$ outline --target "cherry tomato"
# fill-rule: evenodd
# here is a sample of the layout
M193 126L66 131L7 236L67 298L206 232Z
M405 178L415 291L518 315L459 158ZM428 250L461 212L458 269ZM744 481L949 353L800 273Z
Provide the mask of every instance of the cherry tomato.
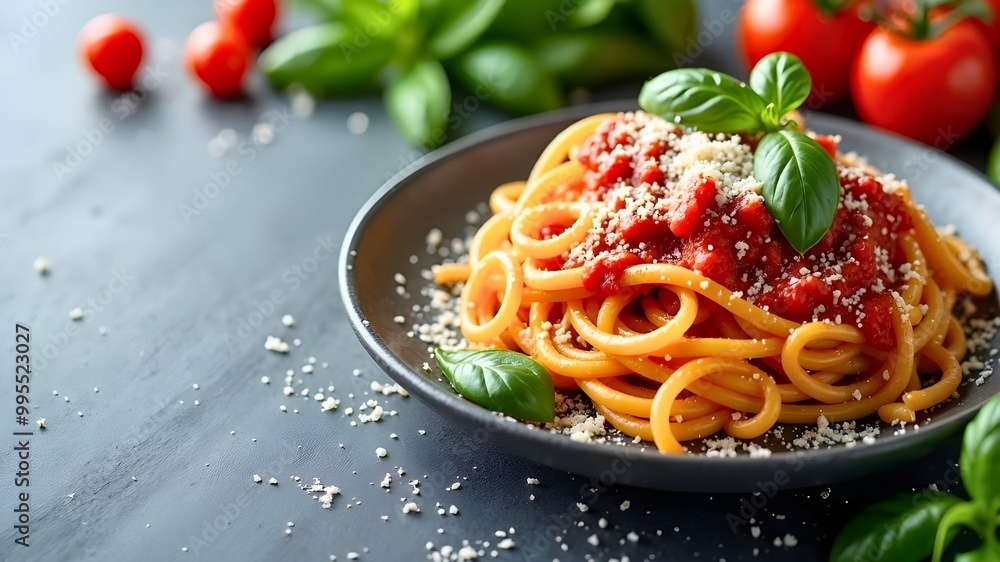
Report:
M845 99L849 93L850 65L860 45L875 26L860 19L857 13L859 2L848 2L849 6L834 15L829 15L821 11L812 0L747 0L739 15L737 23L737 44L748 70L767 54L778 51L787 51L799 57L812 76L813 86L809 101L811 107Z
M105 14L90 20L81 31L78 40L78 50L93 71L102 78L109 88L120 91L131 90L133 78L141 62L143 53L143 43L139 29L129 20L116 14Z
M994 98L997 78L994 54L988 41L970 20L962 20L932 39L914 40L882 28L874 32L863 44L853 67L851 90L856 109L865 122L942 148L949 148L985 117Z
M194 29L189 36L185 48L185 60L190 72L206 86L213 96L220 98L232 97L240 92L242 79L249 63L251 51L242 34L234 30L230 26L214 22L207 22Z
M272 36L272 28L276 21L278 13L278 8L276 0L214 0L215 12L219 21L227 23L245 35L250 46L263 47L270 43Z

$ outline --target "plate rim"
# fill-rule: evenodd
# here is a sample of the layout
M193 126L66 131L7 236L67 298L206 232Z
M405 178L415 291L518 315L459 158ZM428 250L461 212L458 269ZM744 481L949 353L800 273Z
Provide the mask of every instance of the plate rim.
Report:
M613 100L604 102L575 106L547 113L504 121L467 135L423 156L385 182L358 210L346 232L338 261L338 285L343 303L353 330L364 348L384 372L448 418L459 417L478 426L494 428L505 437L535 440L539 446L557 445L571 454L589 455L600 461L612 462L623 457L655 464L657 468L667 469L677 464L713 469L724 463L728 466L748 463L779 468L804 456L810 457L809 462L822 463L831 458L846 457L845 461L859 463L930 444L935 448L944 439L964 426L991 397L951 414L939 423L935 420L899 435L881 435L874 444L859 444L853 447L837 445L816 449L774 450L771 455L758 457L742 454L732 457L710 457L703 454L666 455L651 447L637 448L608 443L587 443L574 441L562 435L508 420L453 393L444 392L428 379L408 367L374 331L362 313L356 291L352 269L357 247L366 226L379 208L387 203L395 192L405 188L407 180L494 139L541 127L582 118L597 113L627 111L637 108L634 101ZM805 118L807 124L817 122L819 129L835 129L842 134L851 133L876 134L902 143L912 150L930 150L949 163L978 179L973 188L994 197L998 196L985 174L947 153L893 133L845 118L818 112L811 112ZM505 447L509 454L516 454Z

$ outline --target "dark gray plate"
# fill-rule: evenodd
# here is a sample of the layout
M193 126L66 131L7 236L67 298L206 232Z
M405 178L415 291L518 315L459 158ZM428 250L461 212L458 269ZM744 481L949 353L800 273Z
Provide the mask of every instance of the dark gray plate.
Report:
M710 492L744 492L808 486L848 479L911 461L931 451L943 438L959 430L989 398L1000 391L1000 375L989 377L984 385L963 384L960 397L936 409L927 421L898 435L886 427L874 444L838 445L797 452L775 452L769 457L710 458L701 455L667 456L650 447L582 443L523 424L507 421L456 395L437 373L421 370L425 361L434 364L423 341L409 337L412 305L426 303L419 290L423 282L419 272L436 262L426 253L425 237L432 228L440 228L447 239L464 233L466 212L487 199L491 190L501 183L525 178L544 146L562 129L585 115L631 107L627 102L579 107L499 125L455 142L427 156L383 186L358 213L346 236L339 267L341 294L358 338L374 359L392 377L432 407L468 429L481 441L491 437L511 452L556 468L592 477L589 487L614 483L677 491ZM937 225L956 224L963 237L979 249L992 272L1000 266L1000 253L993 239L1000 216L1000 195L979 173L942 152L835 117L813 114L807 124L816 131L843 135L842 149L867 155L873 166L909 179L915 199L925 205ZM406 276L409 296L398 296L393 276L398 272ZM996 293L978 303L985 314L997 315ZM408 318L402 326L393 320L398 314ZM418 264L410 264L411 255L419 256Z

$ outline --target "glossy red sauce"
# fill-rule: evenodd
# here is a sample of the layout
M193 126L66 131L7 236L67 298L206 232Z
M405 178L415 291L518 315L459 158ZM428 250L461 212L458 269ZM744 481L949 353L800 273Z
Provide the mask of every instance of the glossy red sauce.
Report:
M716 184L713 178L698 176L676 185L659 217L624 215L611 229L613 236L590 241L591 258L566 260L562 267L585 266L584 287L603 295L617 294L622 271L629 266L642 263L670 263L697 271L771 312L799 322L827 319L860 326L869 344L884 350L893 346L890 310L895 304L889 292L902 284L898 269L904 259L897 250L896 234L911 228L901 197L884 191L878 179L841 169L842 201L830 230L817 245L801 256L783 237L759 196L744 192L728 198L720 205L716 197ZM669 139L625 133L611 120L583 145L578 159L587 169L583 199L603 201L622 209L622 203L611 196L615 185L663 184L666 171L659 157L671 148ZM832 153L836 150L833 137L818 139ZM868 203L865 210L843 204L846 196L850 201ZM650 119L643 115L622 114L616 120ZM875 251L883 252L879 261Z

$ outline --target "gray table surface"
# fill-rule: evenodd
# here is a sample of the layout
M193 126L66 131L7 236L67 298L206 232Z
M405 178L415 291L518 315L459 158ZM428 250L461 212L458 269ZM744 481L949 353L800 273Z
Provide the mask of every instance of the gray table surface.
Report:
M951 470L959 445L953 439L932 456L874 478L770 496L669 494L622 487L592 493L585 479L526 462L485 442L469 448L469 438L414 398L377 397L399 415L352 428L343 410L364 400L370 381L388 382L356 341L342 308L333 256L354 213L385 180L420 155L395 133L376 97L321 103L307 120L290 113L288 101L254 77L244 101L222 103L205 98L182 73L179 55L187 32L210 16L209 2L49 2L51 15L39 16L46 2L19 0L0 4L0 72L4 130L0 137L0 301L7 339L0 356L12 372L15 322L32 328L34 370L30 392L31 421L44 416L48 429L30 435L30 548L14 545L15 454L14 389L9 378L0 388L3 472L0 482L0 560L326 560L358 552L363 560L421 560L427 556L426 544L496 548L496 531L514 529L515 550L501 550L497 559L574 560L809 560L825 558L837 528L865 505L900 491L937 485L955 488ZM81 71L72 46L83 22L106 10L123 12L143 23L152 46L149 94L136 104L102 91ZM319 360L314 374L300 375L313 390L333 384L342 408L323 414L313 399L282 395L283 372L303 366L310 355ZM230 127L242 143L262 119L281 123L272 143L258 149L246 144L217 159L208 154L208 141ZM328 511L297 487L291 476L338 486L342 491ZM734 71L728 32L711 42L699 61ZM303 342L286 357L266 352L261 345L269 333ZM458 135L505 118L483 108L464 121ZM705 2L704 19L722 19L734 1ZM347 116L362 111L371 121L363 135L347 131ZM31 263L40 254L52 259L51 275L37 275ZM957 153L977 162L985 146L968 142ZM600 97L635 96L637 86L602 92ZM402 514L403 497L419 502L421 514ZM435 503L458 507L459 515L437 515ZM72 323L67 312L79 305L86 311L84 320ZM279 485L254 484L252 474L277 478ZM394 475L391 493L378 487L386 471ZM773 546L788 533L797 537L796 547ZM298 319L294 329L280 325L286 312ZM420 496L411 495L409 479L420 479ZM227 183L224 189L204 191L211 181ZM389 452L381 461L373 451L381 446ZM12 45L11 32L26 39Z

